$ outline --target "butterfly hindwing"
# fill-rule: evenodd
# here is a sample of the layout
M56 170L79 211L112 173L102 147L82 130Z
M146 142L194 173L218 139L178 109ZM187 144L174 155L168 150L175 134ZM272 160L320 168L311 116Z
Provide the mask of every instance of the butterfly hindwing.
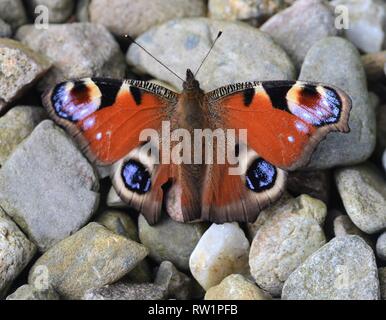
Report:
M140 146L131 151L128 155L114 164L112 179L113 186L120 198L131 207L142 213L150 224L154 224L159 220L162 211L163 193L163 187L168 181L170 177L170 171L169 166L160 164Z
M286 171L276 167L263 159L253 150L246 147L239 155L240 162L237 174L231 173L230 169L235 168L228 164L219 165L217 164L207 166L206 182L203 194L202 205L202 219L222 223L228 221L235 221L254 222L260 211L277 200L282 195L287 177Z

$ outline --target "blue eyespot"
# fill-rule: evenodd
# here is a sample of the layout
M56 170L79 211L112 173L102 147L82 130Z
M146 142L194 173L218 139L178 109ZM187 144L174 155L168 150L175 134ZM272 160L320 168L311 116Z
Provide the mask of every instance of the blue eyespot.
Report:
M145 194L150 190L151 186L151 178L150 174L146 168L140 163L134 160L130 160L124 164L121 174L124 182L126 186L129 190L139 194Z
M268 189L272 188L275 183L277 176L277 171L275 167L261 158L258 158L251 164L246 173L246 184L247 188L255 192L261 192Z
M72 116L73 110L66 110L66 108L64 104L65 99L68 94L65 88L65 86L63 82L62 84L60 84L55 88L51 98L54 109L57 115L62 118L65 119L72 121Z
M72 122L76 122L84 119L89 116L99 108L99 103L97 104L90 96L90 90L87 84L80 80L81 81L75 81L71 90L69 92L65 82L57 85L53 92L51 99L53 107L57 115L61 118Z

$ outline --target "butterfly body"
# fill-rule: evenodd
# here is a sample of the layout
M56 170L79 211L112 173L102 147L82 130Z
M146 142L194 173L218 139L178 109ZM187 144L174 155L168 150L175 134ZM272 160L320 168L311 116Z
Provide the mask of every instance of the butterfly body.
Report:
M176 111L172 118L175 125L173 129L183 128L191 132L195 129L202 129L208 125L206 117L207 113L205 109L206 105L205 100L205 93L201 89L198 82L194 77L191 71L189 69L187 72L187 79L183 86L183 90L179 97L178 101L176 105Z
M231 84L205 94L191 71L188 70L182 93L177 93L152 83L135 80L86 79L61 83L44 94L43 102L51 117L71 134L91 161L100 165L113 165L112 180L115 190L128 205L142 212L150 223L157 223L164 207L173 219L184 222L200 220L208 220L220 223L227 221L254 221L261 210L279 198L285 188L286 172L306 165L319 142L331 131L349 132L348 121L352 101L343 91L331 86L312 83L281 81L261 82L257 81ZM227 153L229 145L232 152L238 153L240 173L230 175L231 161L220 162L218 158L212 156L212 162L196 162L197 151L202 154L202 159L206 160L210 152L216 155L216 149ZM193 140L196 130L227 133L233 129L237 136L233 142L226 134L226 144L221 145L218 139L213 139L209 148L202 144L203 139ZM160 135L155 148L159 155L169 154L167 158L144 155L143 146L154 145L140 141L141 135L147 128ZM167 142L163 136L165 123L169 124L170 133L178 130L185 134L185 139L173 139ZM180 159L191 159L190 163L173 161L173 155ZM182 157L184 149L188 142L193 145ZM239 134L244 130L248 133L244 138Z

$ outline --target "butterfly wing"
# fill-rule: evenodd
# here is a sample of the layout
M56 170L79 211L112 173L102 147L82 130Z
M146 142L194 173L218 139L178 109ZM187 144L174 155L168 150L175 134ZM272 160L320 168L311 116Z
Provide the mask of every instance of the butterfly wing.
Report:
M235 168L228 163L219 165L207 165L206 177L202 201L202 219L220 223L236 221L251 222L255 221L260 211L277 200L283 194L287 176L287 172L269 163L262 158L252 148L244 147L240 153L240 165L238 174L231 174L230 170Z
M163 121L169 121L178 98L177 94L163 87L148 82L133 80L122 81L107 79L94 79L89 78L79 80L62 82L43 95L43 103L51 117L71 134L91 162L100 165L110 165L115 164L115 171L112 176L115 189L122 198L138 210L144 209L144 214L148 216L149 221L155 221L160 214L162 202L162 192L161 188L167 179L169 168L158 165L154 159L147 159L146 163L141 163L138 158L141 145L140 136L144 129L160 130Z
M268 82L249 82L232 85L220 88L207 94L209 114L221 115L221 126L225 128L242 129L247 129L247 141L240 141L248 146L246 156L247 165L238 177L227 174L229 165L221 166L208 166L206 183L203 201L203 217L219 222L237 220L254 221L259 211L280 197L284 187L286 175L285 171L294 170L307 164L318 143L325 138L328 133L334 131L349 132L348 121L351 104L351 99L342 91L332 86L313 83L282 81L272 81Z
M349 132L348 119L351 106L351 100L344 92L337 88L330 86L313 83L285 81L272 81L268 82L250 82L238 85L243 88L220 97L220 93L233 88L220 88L208 94L212 108L221 113L226 126L237 129L243 128L248 130L248 145L259 153L261 157L273 164L285 170L294 170L307 164L312 153L320 141L324 139L328 133L332 131Z
M91 161L99 165L110 165L122 158L138 145L140 133L147 128L160 129L162 121L169 119L177 99L177 94L167 89L148 82L133 80L122 81L109 79L92 79L88 78L75 81L70 81L59 84L45 94L43 98L43 103L51 117L71 134Z

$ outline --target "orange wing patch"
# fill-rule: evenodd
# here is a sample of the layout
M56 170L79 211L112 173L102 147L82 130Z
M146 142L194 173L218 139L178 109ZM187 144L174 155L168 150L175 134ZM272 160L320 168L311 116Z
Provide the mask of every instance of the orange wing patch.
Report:
M158 110L165 104L162 100L152 94L144 93L142 95L141 105L137 106L132 95L125 89L120 91L114 104L103 109L83 119L77 123L77 127L82 131L87 143L84 147L89 149L91 153L97 157L98 161L105 163L112 163L122 158L131 150L139 144L139 137L142 130L149 128L157 129L161 127L162 120L167 116Z
M209 165L207 169L206 182L202 195L202 219L222 223L225 221L243 221L254 222L261 210L278 199L283 192L286 179L286 173L263 160L258 154L251 149L245 150L247 154L240 154L241 165L240 170L240 175L231 175L229 171L230 165Z
M247 144L267 161L283 169L293 170L307 163L318 142L324 138L328 132L333 131L347 132L349 130L347 125L351 102L346 94L335 88L318 85L288 82L267 82L239 92L231 94L214 102L215 106L224 113L223 120L227 128L242 129L247 129L248 139Z
M99 79L83 79L83 80L66 82L58 85L44 96L44 103L49 113L59 124L63 126L72 134L91 161L101 165L110 165L123 157L140 144L139 137L143 129L149 128L159 130L163 120L167 120L176 99L171 92L163 88L161 94L156 94L143 88L145 83L138 81L127 82ZM146 83L147 86L156 87L156 85ZM162 96L163 91L168 97Z

